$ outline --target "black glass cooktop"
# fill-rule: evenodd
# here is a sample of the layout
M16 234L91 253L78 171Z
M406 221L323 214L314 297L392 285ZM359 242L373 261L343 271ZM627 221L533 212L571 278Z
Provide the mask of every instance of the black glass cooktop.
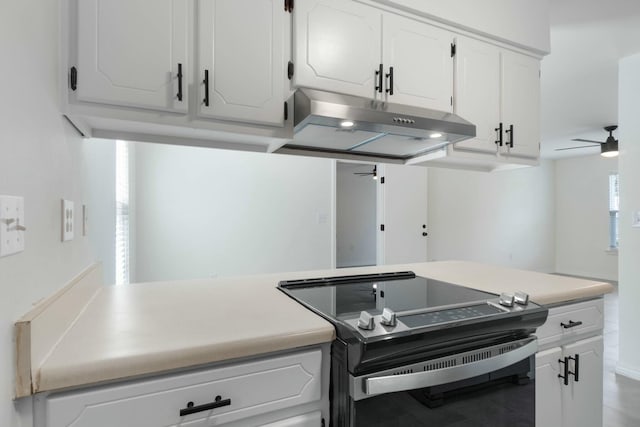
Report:
M280 283L280 288L299 301L327 317L338 321L351 320L358 317L363 310L373 315L380 315L385 307L398 314L400 320L409 327L417 327L500 313L500 309L485 303L490 299L494 299L496 295L453 284L417 276L409 272L386 275L371 275L324 279L315 279L296 281L285 281Z

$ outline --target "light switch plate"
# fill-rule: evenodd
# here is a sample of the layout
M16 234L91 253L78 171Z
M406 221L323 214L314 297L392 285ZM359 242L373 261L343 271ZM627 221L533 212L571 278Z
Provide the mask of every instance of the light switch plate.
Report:
M68 241L73 240L74 236L74 219L75 215L74 210L74 203L71 201L62 199L62 204L62 241Z
M24 221L24 200L22 197L10 196L0 196L0 257L9 255L24 251L25 232Z
M634 213L633 211L632 226L633 227L640 228L640 211L635 211Z

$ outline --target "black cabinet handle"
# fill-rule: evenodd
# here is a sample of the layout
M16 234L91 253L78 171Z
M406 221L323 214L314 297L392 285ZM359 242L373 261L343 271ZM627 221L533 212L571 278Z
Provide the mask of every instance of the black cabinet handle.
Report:
M383 89L383 64L379 64L379 69L375 71L375 75L377 76L377 80L378 80L377 84L374 89L380 93L382 93Z
M182 64L178 62L178 71L177 75L178 81L178 90L177 97L178 101L182 101L183 100L182 81L183 76L182 69Z
M568 372L568 375L573 375L574 377L575 382L579 382L579 354L575 354L574 357L570 357L566 358L574 361L574 372Z
M389 80L389 86L386 90L386 92L390 94L388 95L393 95L394 93L394 69L395 68L391 67L389 69L389 73L386 74L386 76Z
M493 129L497 132L497 136L498 138L495 142L495 144L499 145L501 148L503 145L503 124L501 121L498 128Z
M563 371L564 375L558 374L558 377L564 380L564 385L568 385L569 383L569 366L568 357L563 358L565 359L558 359L558 361L562 366L563 364Z
M507 133L509 136L509 141L505 144L511 148L513 148L514 141L513 124L511 124L509 128L504 132Z
M204 86L204 90L205 92L203 101L204 105L208 107L209 105L209 72L206 68L204 71L204 78L203 82Z
M581 321L573 322L575 321L569 320L569 323L565 323L561 322L561 326L565 329L567 329L575 327L582 325L583 322Z
M186 408L180 409L180 417L184 416L199 412L201 412L218 408L231 405L231 399L226 399L222 400L221 396L216 396L215 401L206 404L195 406L193 402L188 402Z

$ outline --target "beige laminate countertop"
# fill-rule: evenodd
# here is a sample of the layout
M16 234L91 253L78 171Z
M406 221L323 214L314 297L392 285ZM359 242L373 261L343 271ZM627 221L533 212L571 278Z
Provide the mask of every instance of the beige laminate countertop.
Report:
M445 261L428 263L275 274L230 278L133 284L125 286L104 286L82 307L74 321L56 341L40 365L32 367L31 393L54 390L155 373L328 342L334 339L334 330L331 324L306 309L275 288L279 280L364 273L411 270L420 275L496 293L520 290L529 293L533 301L543 305L599 296L613 289L611 284L466 262Z

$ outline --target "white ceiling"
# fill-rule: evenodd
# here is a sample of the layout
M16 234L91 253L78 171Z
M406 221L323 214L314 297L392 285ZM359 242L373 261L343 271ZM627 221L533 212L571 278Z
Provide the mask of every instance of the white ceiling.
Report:
M554 149L588 144L571 141L572 137L605 141L607 134L601 127L611 124L617 124L618 82L618 59L640 52L640 0L551 0L551 53L542 62L541 93L541 124L542 158L555 158L594 154L599 152L599 147L562 151Z

